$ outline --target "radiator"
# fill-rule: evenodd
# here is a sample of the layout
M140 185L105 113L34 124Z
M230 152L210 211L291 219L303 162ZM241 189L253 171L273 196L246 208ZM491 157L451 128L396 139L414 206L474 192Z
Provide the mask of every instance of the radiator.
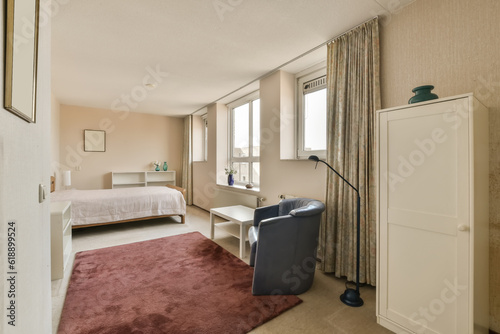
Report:
M259 207L264 205L265 198L259 197L256 195L227 190L222 189L218 189L218 194L214 200L213 207L220 207L236 205L242 205L247 206L253 208Z

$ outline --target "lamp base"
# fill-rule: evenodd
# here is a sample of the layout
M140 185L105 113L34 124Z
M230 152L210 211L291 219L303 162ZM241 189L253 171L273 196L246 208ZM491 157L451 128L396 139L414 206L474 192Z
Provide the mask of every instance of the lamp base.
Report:
M351 289L347 288L344 293L340 296L340 300L345 304L352 307L359 307L363 305L364 303L360 296L359 292L353 289Z

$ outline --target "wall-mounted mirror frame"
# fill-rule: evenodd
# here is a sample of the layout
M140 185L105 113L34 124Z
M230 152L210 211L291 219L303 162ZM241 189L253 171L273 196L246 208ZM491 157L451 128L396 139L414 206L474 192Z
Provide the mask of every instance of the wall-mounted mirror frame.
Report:
M5 108L28 122L34 123L36 119L36 95L37 75L39 8L39 0L7 0L6 13L6 21L5 76L4 106Z

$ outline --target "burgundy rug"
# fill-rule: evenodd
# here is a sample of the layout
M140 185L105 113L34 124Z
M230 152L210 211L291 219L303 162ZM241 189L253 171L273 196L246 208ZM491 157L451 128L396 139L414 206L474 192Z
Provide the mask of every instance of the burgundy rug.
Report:
M102 249L77 253L57 334L113 334L204 333L246 333L303 301L295 296L252 296L251 291L253 268L199 233L194 232L186 234Z

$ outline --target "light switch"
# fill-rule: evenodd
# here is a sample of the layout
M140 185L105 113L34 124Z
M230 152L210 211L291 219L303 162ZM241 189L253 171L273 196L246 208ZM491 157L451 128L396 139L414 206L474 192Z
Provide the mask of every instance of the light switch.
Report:
M39 184L39 203L43 203L46 198L46 189L45 185L41 184Z

